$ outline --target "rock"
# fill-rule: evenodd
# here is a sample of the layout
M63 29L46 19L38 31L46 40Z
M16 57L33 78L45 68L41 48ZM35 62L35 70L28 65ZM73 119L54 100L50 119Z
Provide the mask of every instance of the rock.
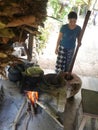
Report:
M72 97L79 92L80 89L82 84L82 79L81 81L80 77L73 73L70 75L70 79L67 79L68 73L64 72L63 75L64 79L65 77L66 83L67 97L68 98Z

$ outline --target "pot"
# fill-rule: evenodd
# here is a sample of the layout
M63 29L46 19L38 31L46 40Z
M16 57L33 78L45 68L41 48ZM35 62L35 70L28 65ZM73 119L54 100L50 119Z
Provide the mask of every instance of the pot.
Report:
M16 82L22 79L22 75L20 71L21 70L19 70L15 67L9 67L8 72L8 77L10 81Z
M43 82L48 86L51 86L57 88L61 87L66 85L66 83L64 79L60 76L56 74L52 73L48 74L47 74L42 77L43 78Z

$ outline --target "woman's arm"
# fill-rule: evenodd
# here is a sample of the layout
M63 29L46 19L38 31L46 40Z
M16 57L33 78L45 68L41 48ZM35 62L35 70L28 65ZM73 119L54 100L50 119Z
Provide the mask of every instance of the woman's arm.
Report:
M58 54L58 50L59 48L60 42L62 38L63 33L60 32L57 40L57 46L56 44L55 54Z

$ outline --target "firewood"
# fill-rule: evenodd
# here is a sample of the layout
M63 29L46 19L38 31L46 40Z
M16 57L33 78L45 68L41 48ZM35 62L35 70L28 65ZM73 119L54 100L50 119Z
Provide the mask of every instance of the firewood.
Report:
M0 16L10 16L10 17L14 15L15 14L20 14L21 10L21 8L19 7L15 7L9 6L11 7L5 7L3 11L1 13L0 11ZM6 10L6 11L5 12L5 10Z
M33 31L30 29L26 27L24 27L23 30L25 30L34 35L37 34L42 34L38 31Z
M27 102L27 100L25 99L20 108L18 112L14 121L13 120L12 130L16 130L16 126L21 114L24 107Z
M3 85L1 85L0 88L0 109L1 109L4 98L4 94Z
M36 104L40 106L42 109L43 107L43 111L44 109L47 113L49 115L55 120L57 124L58 124L62 127L64 127L62 123L61 121L60 123L59 116L55 114L53 110L48 106L46 105L48 104L45 104L37 100L36 99Z
M7 27L15 27L23 25L33 24L36 20L36 18L35 17L31 15L32 16L27 16L21 17L17 19L15 19L4 26Z

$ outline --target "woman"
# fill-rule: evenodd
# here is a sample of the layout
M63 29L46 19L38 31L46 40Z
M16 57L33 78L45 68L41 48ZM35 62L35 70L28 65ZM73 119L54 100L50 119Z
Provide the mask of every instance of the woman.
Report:
M77 20L77 14L73 11L71 11L68 15L68 19L69 23L66 24L61 27L57 42L55 53L59 56L57 56L56 66L56 70L55 68L56 73L60 72L61 71L67 72L71 62L74 52L76 44L76 40L77 38L78 46L82 45L81 44L81 42L79 40L79 36L81 31L81 27L80 26L76 24Z

